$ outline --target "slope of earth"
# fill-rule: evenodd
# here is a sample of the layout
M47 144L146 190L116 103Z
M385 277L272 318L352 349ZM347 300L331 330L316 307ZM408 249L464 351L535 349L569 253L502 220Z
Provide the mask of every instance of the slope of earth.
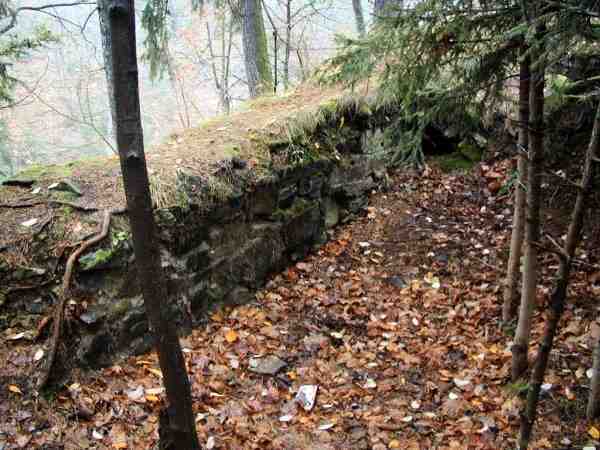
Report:
M199 435L206 449L509 449L515 446L522 386L508 384L510 335L499 327L501 285L510 220L509 195L492 195L485 187L490 179L507 178L510 165L503 160L492 166L480 165L475 175L443 174L434 169L420 176L397 175L391 191L374 194L363 218L335 230L330 241L311 256L272 278L253 303L215 313L204 327L182 341L191 379ZM9 345L2 350L1 380L10 381L0 392L0 447L58 449L151 448L157 441L157 413L164 396L155 353L132 358L99 372L75 373L69 385L47 396L37 396L13 375L35 359L35 347L24 353L22 347ZM583 269L574 275L571 298L546 380L533 449L579 448L583 445L598 445L598 425L583 420L592 347L600 329L595 321L600 277L591 252ZM546 254L539 310L550 288L556 261ZM305 409L292 399L307 385L317 386L316 402ZM536 312L533 337L537 343L543 326L543 312Z

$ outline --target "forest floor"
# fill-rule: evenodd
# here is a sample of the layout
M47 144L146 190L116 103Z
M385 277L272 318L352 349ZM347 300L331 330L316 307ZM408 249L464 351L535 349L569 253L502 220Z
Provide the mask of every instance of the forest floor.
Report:
M512 163L500 160L488 165L481 163L472 174L448 174L429 168L422 175L397 174L389 192L374 193L364 216L333 231L330 241L301 262L274 276L253 303L213 313L206 325L182 340L190 375L199 436L206 449L514 449L524 385L509 384L511 331L500 327L501 292L511 220L510 196L505 193L491 194L486 187L490 181L508 179ZM113 448L148 449L157 442L158 412L164 397L155 353L130 358L101 371L74 373L68 385L48 396L35 396L16 375L35 360L36 346L25 347L17 341L0 350L6 363L0 369L0 380L14 380L0 391L0 448L86 449ZM600 332L596 321L600 281L597 256L583 248L573 279L570 298L544 387L532 449L573 449L600 444L600 425L584 419L592 347ZM543 309L557 264L553 255L544 255L542 284L532 337L537 343L543 327ZM260 375L249 369L259 355L264 360L276 356L287 364L275 375ZM318 385L315 406L304 411L293 399L302 385ZM559 240L564 231L554 222L551 230Z

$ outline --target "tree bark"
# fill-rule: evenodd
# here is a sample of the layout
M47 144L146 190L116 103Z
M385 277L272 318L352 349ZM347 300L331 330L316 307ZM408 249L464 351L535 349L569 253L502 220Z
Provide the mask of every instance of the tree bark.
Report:
M514 318L518 303L518 282L520 278L520 267L524 234L525 210L526 203L527 165L527 158L526 153L528 145L529 106L530 84L530 68L531 62L530 57L526 54L527 48L524 44L521 49L521 56L519 80L519 105L518 124L519 128L518 147L518 177L516 187L509 260L504 292L503 315L503 322L508 323Z
M561 257L554 290L551 296L549 316L546 325L543 339L530 381L525 411L521 416L521 423L519 441L519 450L524 450L528 447L536 417L537 407L540 392L553 343L564 308L572 263L575 251L581 239L585 212L588 206L590 194L593 186L595 161L600 145L600 103L597 108L591 139L587 150L581 185L577 197L570 222L566 240L561 253Z
M586 412L587 418L590 420L596 419L600 414L600 340L599 338L593 353L593 361L592 376L590 384L590 392Z
M98 12L101 43L103 55L104 69L107 90L109 111L107 119L107 135L109 142L115 143L115 126L116 120L115 116L116 112L115 99L113 91L113 76L111 62L112 49L111 48L112 42L109 25L108 8L104 0L98 0Z
M154 336L168 402L168 407L165 413L168 417L167 429L161 429L161 448L182 450L199 449L192 407L191 390L184 359L169 308L167 291L162 268L150 193L148 175L144 151L140 111L135 33L135 19L134 0L100 0L109 17L109 33L114 102L116 109L116 134L132 235L137 272L142 290L146 310Z
M544 118L544 94L545 68L532 71L532 85L529 99L530 121L529 128L528 179L526 199L527 203L527 220L525 226L525 252L521 298L518 322L514 343L512 349L512 378L514 382L524 375L528 366L528 352L533 311L536 302L538 265L537 263L540 228L541 171L543 160ZM539 48L534 55L538 57L543 53ZM532 56L532 62L537 60Z
M361 0L352 0L352 4L355 18L357 31L360 37L364 36L366 32L364 17L362 5Z
M398 14L403 7L403 0L374 0L374 15L375 20L385 17L394 16L392 15Z
M291 53L291 33L292 29L291 6L291 0L286 0L286 22L285 45L285 49L284 72L283 76L284 88L287 90L289 86L289 69Z
M262 11L262 4L261 0L243 0L243 18L242 35L244 54L244 58L247 80L250 96L253 98L266 93L271 93L273 90L273 79L268 52L268 44Z

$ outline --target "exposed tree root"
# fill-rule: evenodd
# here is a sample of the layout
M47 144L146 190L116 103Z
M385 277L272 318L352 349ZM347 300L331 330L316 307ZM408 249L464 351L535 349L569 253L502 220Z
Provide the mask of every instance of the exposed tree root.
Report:
M0 208L18 209L23 208L28 208L37 206L42 205L47 205L51 207L62 206L67 206L80 211L89 212L93 212L98 211L98 207L81 205L73 202L58 200L42 200L40 201L27 202L17 203L4 203L0 204Z
M101 241L108 235L110 224L111 215L122 212L122 210L111 209L104 211L103 221L99 233L83 242L68 258L65 271L62 282L61 294L55 308L53 316L53 325L48 354L39 379L38 380L37 388L41 389L46 386L50 377L55 361L57 350L60 340L64 319L64 313L66 301L69 295L70 284L75 264L81 254L89 247Z

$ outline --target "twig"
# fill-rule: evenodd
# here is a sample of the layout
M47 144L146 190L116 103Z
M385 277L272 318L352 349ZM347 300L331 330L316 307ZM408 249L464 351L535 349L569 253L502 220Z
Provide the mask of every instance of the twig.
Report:
M570 259L569 255L565 252L564 247L557 242L551 235L547 234L546 233L546 238L553 244L561 256L562 257L566 259Z
M99 233L95 236L83 242L68 258L65 271L62 282L62 288L58 303L56 304L53 316L53 327L49 350L43 370L38 381L38 389L45 387L49 379L55 361L57 349L59 343L64 317L64 312L66 301L69 295L70 283L72 276L74 267L79 257L86 249L102 240L108 235L111 216L119 211L112 209L104 211L103 221Z
M93 212L98 211L98 207L81 205L72 202L56 200L50 200L46 203L50 206L68 206L74 209L87 212ZM117 213L112 213L115 214Z
M472 258L476 260L487 267L495 271L499 268L487 262L481 258L475 256L471 256L474 257Z
M399 431L403 429L403 426L399 424L381 423L380 423L376 425L378 428L382 430L395 432Z
M36 238L34 237L39 234L51 223L54 216L52 212L50 212L47 216L47 217L34 231L32 238Z
M47 202L39 201L39 202L23 203L2 203L0 204L0 208L9 208L13 209L26 208L32 207L44 204Z
M47 280L35 285L27 285L10 287L6 292L8 294L14 292L30 290L36 290L46 286L53 283L55 281L53 277L52 279Z
M562 249L554 248L546 246L538 242L533 242L532 245L545 252L547 252L555 255L562 260L565 256L564 251L563 253Z

